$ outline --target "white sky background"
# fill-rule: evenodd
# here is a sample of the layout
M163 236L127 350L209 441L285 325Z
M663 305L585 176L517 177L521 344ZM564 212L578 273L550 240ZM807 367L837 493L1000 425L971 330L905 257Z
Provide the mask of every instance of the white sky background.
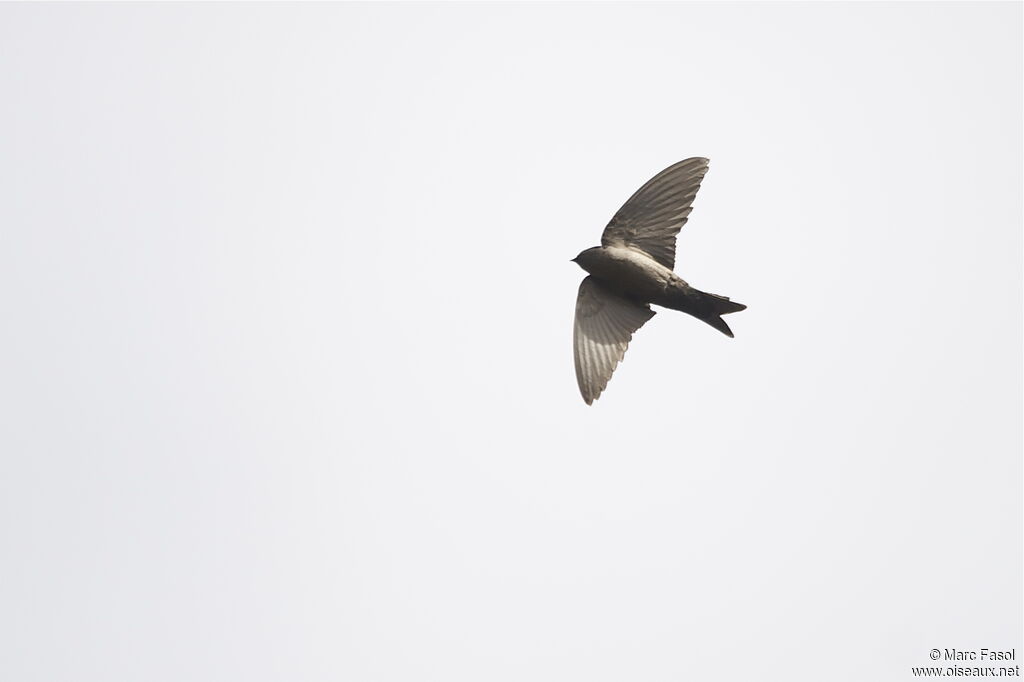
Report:
M7 680L353 680L907 680L934 648L1022 648L1022 8L1021 4L754 5L0 5L0 597L0 678ZM680 240L677 271L695 286L749 305L730 319L734 341L686 315L663 310L639 332L601 400L587 408L574 385L571 320L581 271L569 259L593 244L619 205L652 174L687 156L709 156L712 165Z

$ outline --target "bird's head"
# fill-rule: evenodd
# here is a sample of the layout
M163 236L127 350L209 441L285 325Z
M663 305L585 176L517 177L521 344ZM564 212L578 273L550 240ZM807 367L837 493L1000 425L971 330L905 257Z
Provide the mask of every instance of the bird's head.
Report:
M583 251L570 261L578 264L583 269L591 273L590 264L593 263L597 252L600 251L601 247L593 247Z

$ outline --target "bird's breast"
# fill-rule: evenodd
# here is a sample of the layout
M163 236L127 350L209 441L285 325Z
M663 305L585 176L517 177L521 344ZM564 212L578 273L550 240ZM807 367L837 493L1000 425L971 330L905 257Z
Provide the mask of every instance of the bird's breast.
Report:
M597 249L585 267L589 272L619 290L636 298L646 301L652 301L660 296L673 278L672 271L642 252L627 247L610 246Z

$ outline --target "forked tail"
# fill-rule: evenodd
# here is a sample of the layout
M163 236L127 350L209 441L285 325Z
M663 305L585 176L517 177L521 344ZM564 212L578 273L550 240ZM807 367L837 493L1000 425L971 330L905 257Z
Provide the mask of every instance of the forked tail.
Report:
M728 336L733 337L733 333L721 316L746 309L746 305L731 301L728 297L706 293L690 287L686 294L678 296L673 302L672 308L685 312L703 321Z

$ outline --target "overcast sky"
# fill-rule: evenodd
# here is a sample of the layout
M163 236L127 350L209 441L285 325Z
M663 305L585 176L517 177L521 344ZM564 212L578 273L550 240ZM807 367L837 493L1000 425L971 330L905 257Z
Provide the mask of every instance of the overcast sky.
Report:
M933 648L1022 650L1022 4L764 4L553 5L0 5L0 679L15 681L344 681L909 680ZM589 408L575 387L571 345L579 250L595 245L614 211L656 171L691 155L712 161L678 244L677 272L693 285L750 306L729 318L734 340L683 314L663 310L638 332L605 394Z

